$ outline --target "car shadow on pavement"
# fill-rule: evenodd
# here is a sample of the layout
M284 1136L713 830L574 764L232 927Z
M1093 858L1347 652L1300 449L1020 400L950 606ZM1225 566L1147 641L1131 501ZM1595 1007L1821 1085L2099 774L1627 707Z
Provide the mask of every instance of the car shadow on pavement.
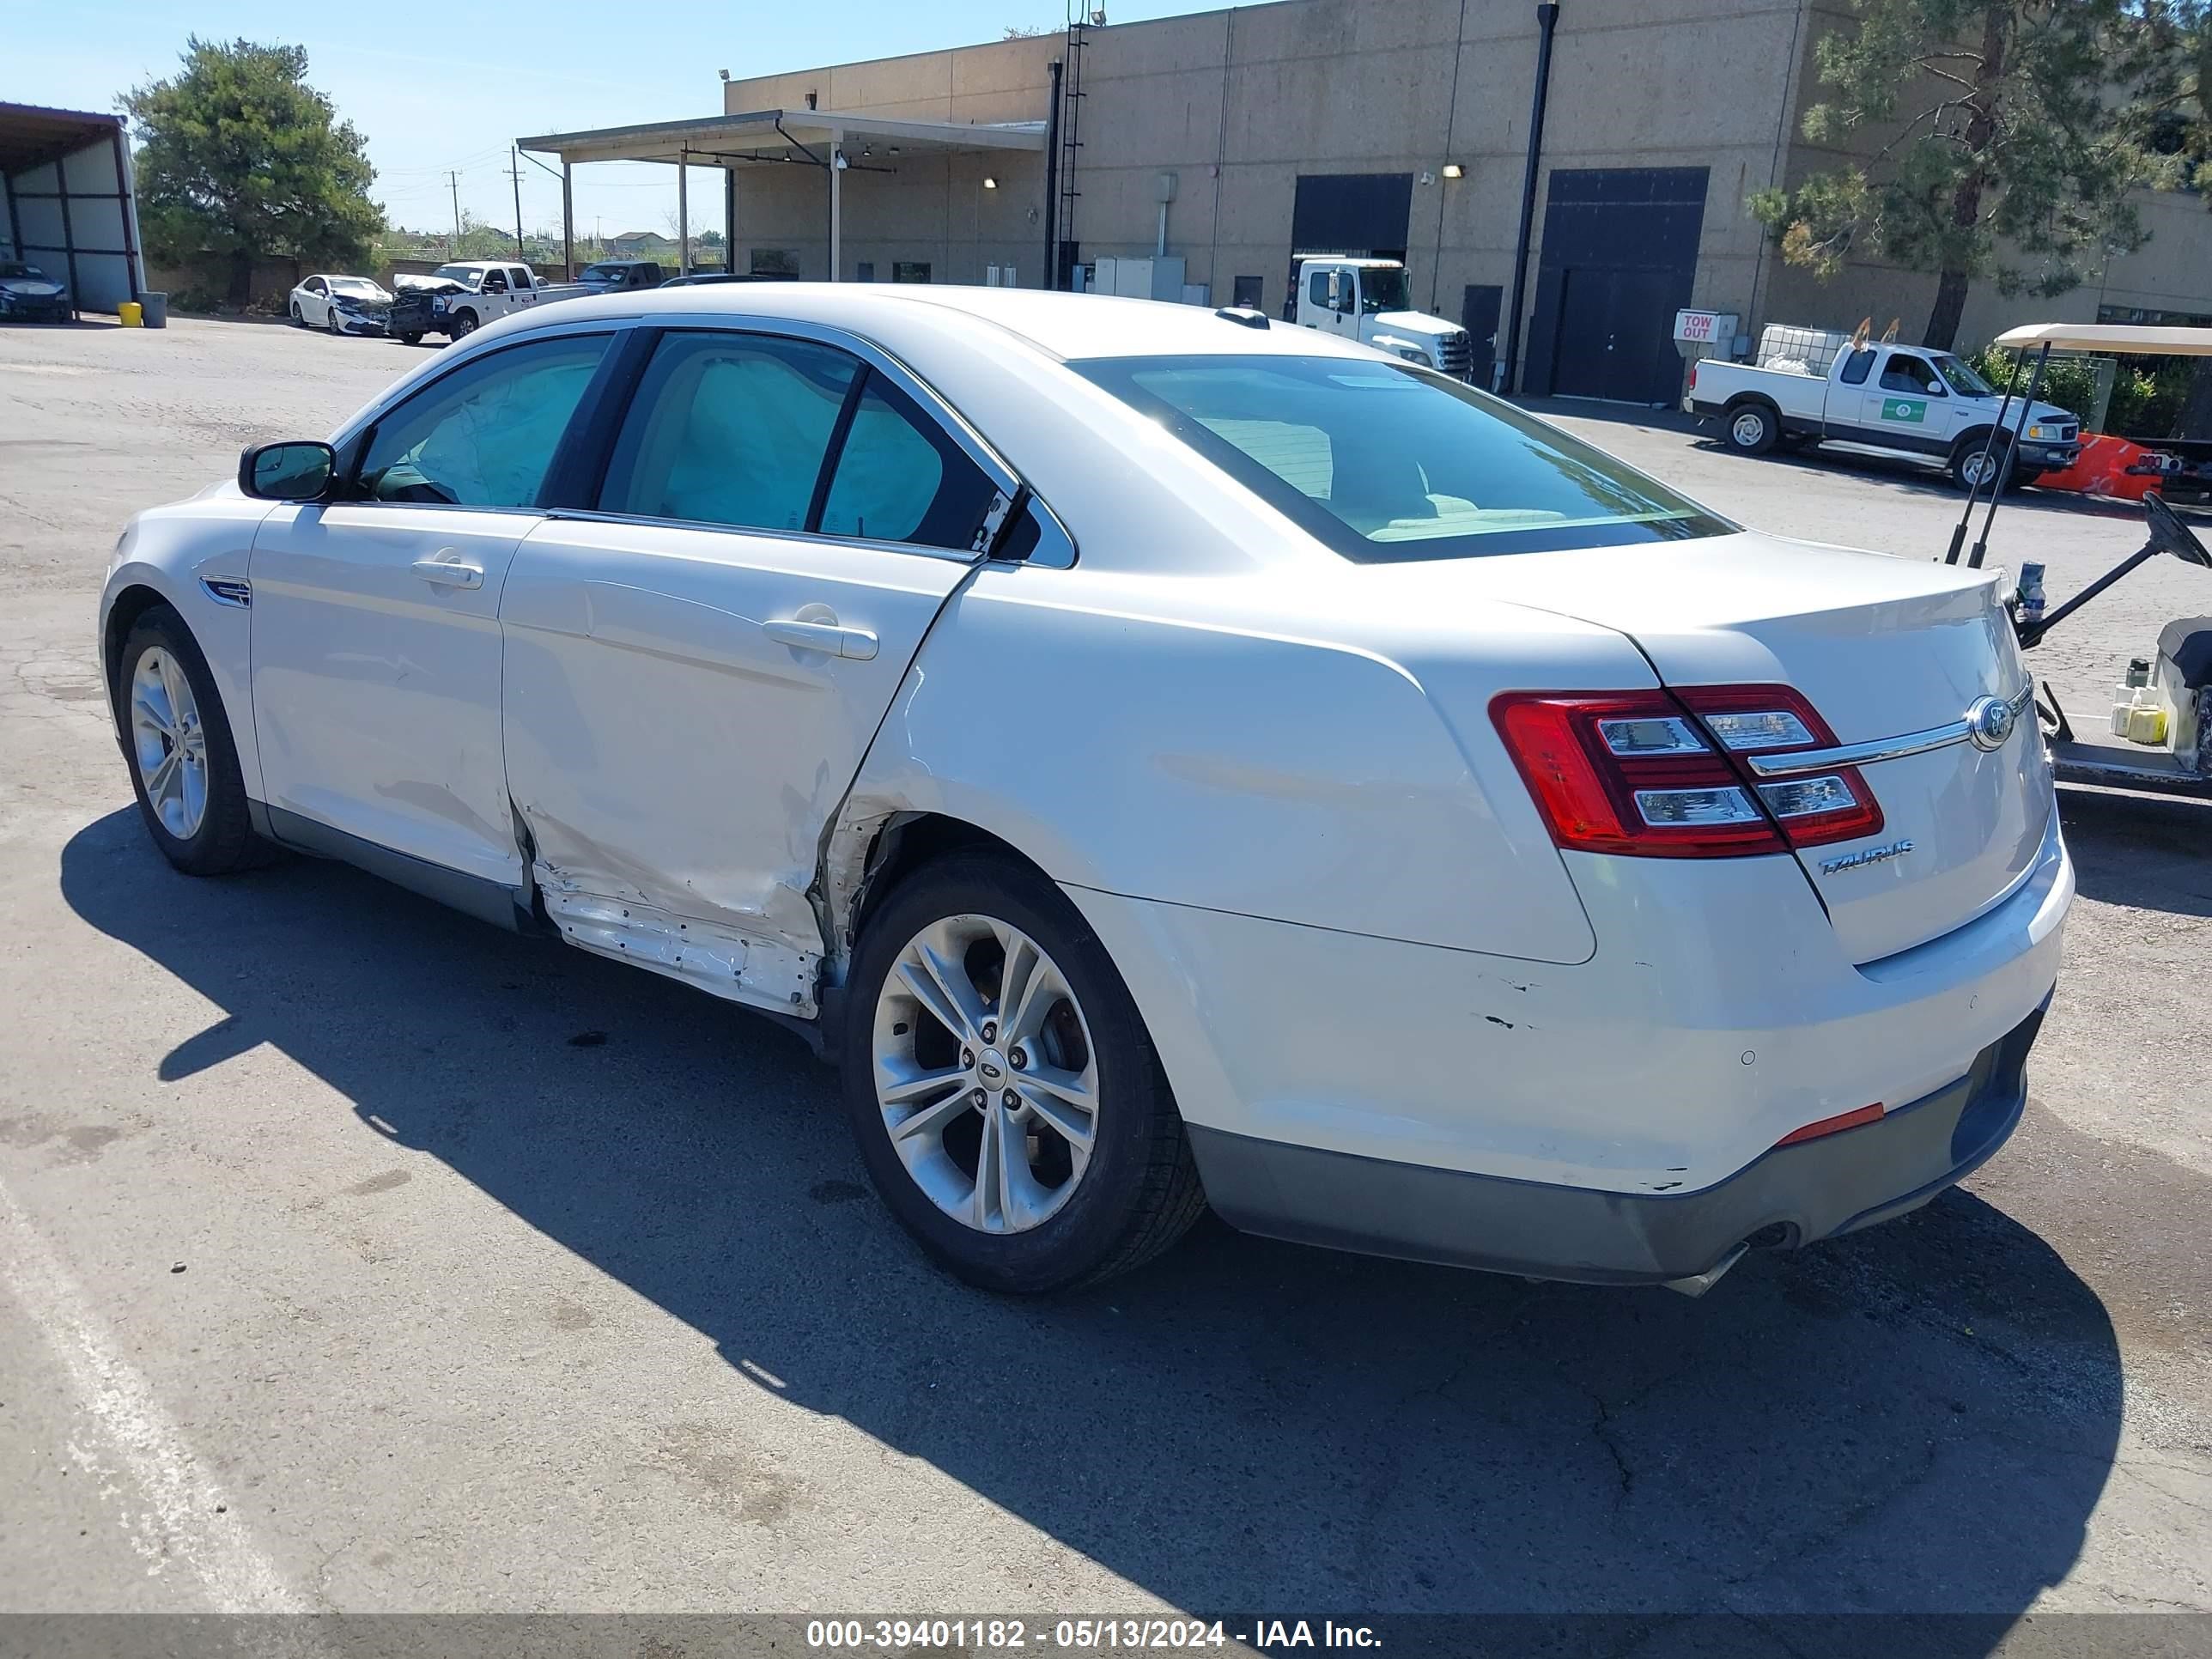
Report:
M2065 787L2057 794L2068 844L2075 860L2079 890L2087 897L2111 903L2191 917L2212 918L2212 805L2187 799L2165 798L2095 788Z
M1152 1594L1189 1610L1616 1613L1600 1646L1623 1652L1670 1613L1973 1612L1993 1616L1941 1651L1979 1651L2074 1563L2117 1450L2123 1387L2113 1316L2013 1205L1958 1191L1895 1224L1790 1256L1754 1256L1705 1297L1557 1285L1312 1251L1238 1236L1212 1222L1145 1272L1054 1301L1005 1301L963 1288L923 1261L867 1188L828 1072L790 1032L654 976L486 927L341 867L301 861L222 882L173 875L125 809L83 828L62 854L62 890L84 921L150 957L224 1012L160 1063L175 1079L270 1042L353 1102L360 1131L439 1158L515 1216L703 1334L754 1384L921 1461ZM2056 1118L2034 1109L2014 1149L2033 1148L2029 1203L2123 1249L2127 1194L2063 1184L2097 1162ZM1041 1563L1036 1609L1058 1600Z

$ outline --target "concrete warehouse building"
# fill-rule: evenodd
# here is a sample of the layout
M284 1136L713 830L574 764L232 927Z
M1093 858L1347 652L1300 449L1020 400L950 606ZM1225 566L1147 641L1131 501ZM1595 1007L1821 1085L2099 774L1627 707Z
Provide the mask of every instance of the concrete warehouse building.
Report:
M1733 313L1746 333L1772 319L1849 326L1868 314L1917 333L1934 294L1934 277L1866 264L1826 284L1784 264L1745 199L1838 160L1801 138L1803 107L1820 100L1814 43L1849 14L1831 0L1289 0L727 82L722 118L522 140L565 160L657 159L722 167L733 269L823 279L1044 285L1055 248L1061 285L1095 259L1164 253L1183 265L1160 296L1283 311L1295 251L1403 257L1417 306L1465 324L1474 339L1478 376L1491 356L1516 359L1522 391L1662 403L1678 395L1681 364L1669 337L1678 307ZM2147 197L2150 244L2057 301L2000 297L1993 280L1976 283L1960 337L1972 345L2022 319L2212 320L2212 216L2193 195ZM1523 212L1540 84L1544 112Z

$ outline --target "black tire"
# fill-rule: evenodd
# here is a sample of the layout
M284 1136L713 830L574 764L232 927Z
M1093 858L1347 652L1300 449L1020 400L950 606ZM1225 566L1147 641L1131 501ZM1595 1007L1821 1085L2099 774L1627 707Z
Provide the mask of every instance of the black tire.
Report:
M307 325L302 309L295 300L289 303L290 321L295 326L303 328Z
M267 863L272 850L253 833L241 772L227 714L204 655L178 613L164 605L153 606L137 619L125 640L114 670L118 732L143 821L158 848L177 870L195 876L222 875ZM198 827L189 837L178 837L162 823L149 799L137 748L131 736L131 690L135 670L147 650L164 650L183 672L199 713L207 764L207 799Z
M403 332L397 337L403 344L411 347L421 345L423 337L420 332Z
M1205 1199L1180 1115L1139 1013L1102 944L1060 890L1030 869L1004 856L967 852L923 866L902 878L874 910L859 941L837 1038L848 1115L872 1182L893 1214L933 1259L971 1285L1001 1293L1040 1294L1091 1283L1133 1269L1171 1246L1205 1211ZM997 919L1028 934L1058 965L1081 1009L1098 1076L1097 1126L1090 1164L1059 1211L1025 1231L985 1233L949 1216L918 1186L895 1150L875 1093L873 1042L878 994L909 941L934 921L971 914Z
M341 332L337 313L333 305L326 312L326 327L329 333L333 336L338 336Z
M457 343L476 331L480 325L477 316L472 310L464 309L455 313L450 319L447 331L450 340Z
M1779 416L1772 406L1754 400L1738 403L1724 410L1722 418L1722 433L1725 444L1740 453L1757 455L1772 451L1781 435Z
M1955 445L1948 469L1954 486L1963 492L1985 490L1989 482L1988 474L1981 471L1989 434L1971 434ZM2010 489L2011 444L2002 441L1989 453L1990 461L1996 466L1998 489Z

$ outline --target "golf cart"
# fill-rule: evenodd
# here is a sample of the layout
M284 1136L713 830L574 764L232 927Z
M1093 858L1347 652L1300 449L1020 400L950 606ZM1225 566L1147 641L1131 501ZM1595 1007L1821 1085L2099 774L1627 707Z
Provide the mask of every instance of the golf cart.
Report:
M2154 654L2130 661L2110 708L2089 731L2075 727L2045 681L2036 707L2058 780L2212 799L2212 614L2173 620L2159 634ZM1994 343L2015 353L2003 407L2008 409L2024 367L2033 355L2025 398L2033 406L2052 350L2130 356L2166 355L2212 356L2212 328L2104 325L2039 325L2010 329ZM2165 553L2212 571L2212 554L2157 493L2142 497L2148 536L2143 546L2062 605L2045 613L2041 563L2024 562L2009 607L2021 648L2032 650L2058 624L2145 562ZM1960 563L1983 477L1991 481L1980 532L1965 559L1970 568L1982 566L2007 465L1982 466L1951 539L1945 562ZM2002 407L1984 452L1992 460L2005 425ZM2212 611L2212 586L2207 586L2207 609Z

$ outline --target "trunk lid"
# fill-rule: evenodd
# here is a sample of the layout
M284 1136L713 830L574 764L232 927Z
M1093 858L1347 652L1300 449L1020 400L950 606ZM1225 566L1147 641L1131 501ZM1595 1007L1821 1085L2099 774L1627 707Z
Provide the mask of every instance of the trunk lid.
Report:
M1680 543L1477 560L1484 592L1614 629L1635 641L1668 687L1783 684L1802 693L1843 745L1887 741L1960 723L1978 697L2014 698L2031 683L1999 595L2000 574L1747 533ZM2051 775L2030 705L2004 742L1990 750L1966 740L1859 766L1885 817L1878 833L1797 853L1851 961L1864 964L1961 927L2005 897L2032 869L2055 807Z

